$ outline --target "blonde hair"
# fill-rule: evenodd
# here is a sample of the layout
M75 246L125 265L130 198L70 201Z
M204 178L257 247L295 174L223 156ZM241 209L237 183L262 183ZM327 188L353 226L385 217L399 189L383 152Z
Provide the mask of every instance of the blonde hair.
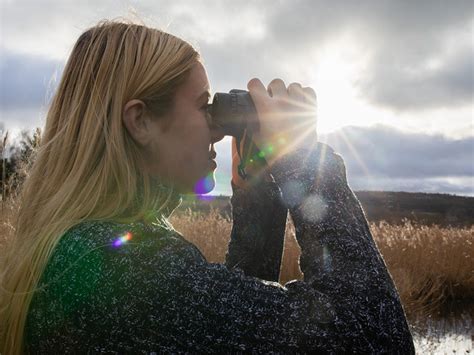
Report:
M105 20L84 32L77 41L68 60L59 85L48 110L45 129L35 161L21 191L21 205L17 219L15 235L7 250L0 273L0 353L17 354L23 351L23 340L28 308L43 271L60 238L68 229L84 220L111 220L126 222L147 219L162 207L169 195L163 196L162 190L153 188L152 178L143 173L140 149L122 124L123 106L131 99L141 99L158 117L171 107L176 88L185 81L193 65L200 60L197 51L188 43L170 34L138 24Z

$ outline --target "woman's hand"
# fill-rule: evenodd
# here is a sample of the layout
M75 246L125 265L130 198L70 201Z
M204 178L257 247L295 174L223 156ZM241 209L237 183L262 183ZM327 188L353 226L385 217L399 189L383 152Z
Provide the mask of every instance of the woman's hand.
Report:
M269 176L266 170L267 167L261 164L258 160L254 160L250 163L246 165L245 170L248 175L253 178L245 180L239 175L238 171L238 167L241 161L241 160L237 151L237 141L234 136L232 139L232 182L236 185L241 188L248 188L254 182L250 180L258 179L262 178L269 179ZM245 138L243 138L240 145L240 151L243 152L244 148Z
M259 79L251 79L247 86L257 110L260 130L253 133L252 139L260 151L260 156L265 158L269 167L278 158L299 148L315 145L317 140L316 123L316 95L313 89L309 87L303 87L298 83L292 83L287 88L281 79L273 79L266 89ZM237 168L241 160L236 151L236 139L232 140L232 150L233 159L232 168L232 182L241 187L247 186L248 182L239 177ZM253 175L265 174L266 167L255 163L246 166L246 171Z
M304 88L298 83L293 83L286 87L284 82L280 79L276 79L272 80L266 89L259 79L254 78L248 82L248 89L251 96L257 109L260 128L258 132L254 132L253 136L253 140L260 150L264 152L265 158L270 166L276 159L299 148L308 146L316 143L316 95L313 89L309 87Z

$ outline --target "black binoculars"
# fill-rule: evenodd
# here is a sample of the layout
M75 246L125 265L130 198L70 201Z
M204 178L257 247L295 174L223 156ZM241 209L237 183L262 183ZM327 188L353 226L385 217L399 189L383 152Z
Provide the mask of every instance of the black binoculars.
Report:
M227 93L216 93L213 98L213 102L208 107L208 112L211 126L218 128L222 131L223 134L235 137L239 140L243 135L245 130L255 132L258 128L257 112L252 99L248 91L242 90L234 89Z
M256 160L266 164L265 159L258 155L259 150L252 141L253 132L258 131L259 127L257 112L253 101L248 91L242 90L234 89L227 93L215 93L212 104L208 105L209 122L210 126L221 130L223 134L235 137L237 142L237 152L241 159L238 169L238 173L242 178L246 179L247 175L245 171L245 166L250 162ZM245 133L245 138L243 146L241 149L241 143Z

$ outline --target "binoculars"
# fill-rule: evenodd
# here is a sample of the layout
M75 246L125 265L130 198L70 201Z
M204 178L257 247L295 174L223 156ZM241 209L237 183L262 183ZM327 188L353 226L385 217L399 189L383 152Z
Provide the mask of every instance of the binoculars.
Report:
M237 142L237 152L241 160L238 169L238 173L244 179L248 178L244 167L250 162L257 160L266 165L266 161L258 155L259 150L252 141L252 133L258 131L259 127L257 112L252 99L248 91L242 90L234 89L227 93L215 93L212 104L208 105L209 122L210 126L220 129L223 134L235 137ZM245 138L242 149L240 144L245 134Z
M213 98L213 102L208 107L208 112L211 126L218 128L222 131L223 134L235 137L238 141L243 135L245 130L255 132L258 128L257 112L252 99L248 91L242 90L234 89L227 93L216 93Z
M259 126L257 112L253 101L248 91L234 89L227 93L216 93L213 98L212 104L208 105L209 123L211 127L219 128L226 135L232 136L236 138L237 146L236 148L241 160L237 170L241 178L252 181L252 176L246 173L245 168L248 164L252 164L257 161L260 164L267 164L265 159L259 154L261 150L252 142L252 136L254 132L258 132ZM270 245L272 255L280 256L272 259L271 269L268 269L267 279L277 281L281 264L281 257L283 250L287 210L282 206L277 208L279 221L276 225L271 236L271 240L264 240L270 237L269 235L261 236L262 240L257 244L260 246L266 246ZM240 144L243 139L243 145Z

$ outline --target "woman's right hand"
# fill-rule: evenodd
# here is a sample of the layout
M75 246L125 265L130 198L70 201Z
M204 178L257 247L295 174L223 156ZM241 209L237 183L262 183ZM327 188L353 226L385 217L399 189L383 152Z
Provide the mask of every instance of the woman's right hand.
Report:
M266 89L259 79L255 78L248 82L247 86L256 108L260 127L258 132L253 132L253 140L263 154L270 167L276 159L299 148L315 146L317 140L316 119L316 95L313 89L309 87L303 87L298 83L292 83L287 88L281 79L273 79Z

